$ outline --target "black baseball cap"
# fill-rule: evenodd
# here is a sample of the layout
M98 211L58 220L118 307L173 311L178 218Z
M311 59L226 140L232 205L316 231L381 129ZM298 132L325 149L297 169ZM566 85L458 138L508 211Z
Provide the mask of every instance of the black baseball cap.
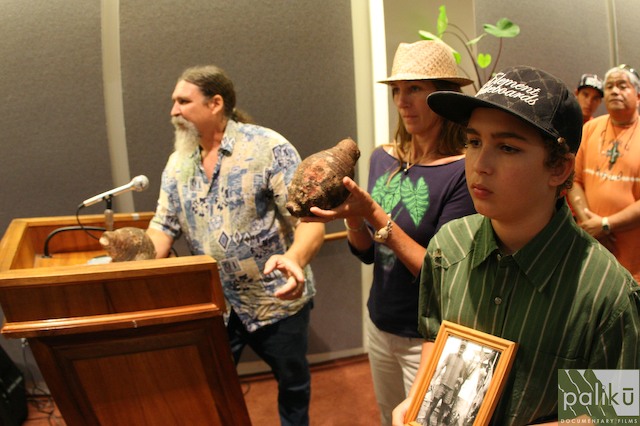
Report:
M526 65L506 68L495 74L493 78L483 85L475 97L456 92L440 91L430 94L427 99L428 104L433 111L442 116L459 124L466 125L473 110L479 107L500 109L521 119L538 129L545 135L561 143L567 143L572 152L577 152L581 139L583 121L580 107L574 95L560 79L542 70Z

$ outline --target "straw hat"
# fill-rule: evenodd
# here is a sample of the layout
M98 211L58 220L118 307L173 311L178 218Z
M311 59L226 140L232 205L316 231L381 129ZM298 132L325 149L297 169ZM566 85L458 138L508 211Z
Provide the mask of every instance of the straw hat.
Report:
M386 79L378 82L387 84L396 81L431 80L443 80L452 82L461 86L465 86L472 83L472 80L459 76L457 72L457 65L452 53L447 46L440 42L424 40L412 43L401 43L398 47L394 58L391 75Z

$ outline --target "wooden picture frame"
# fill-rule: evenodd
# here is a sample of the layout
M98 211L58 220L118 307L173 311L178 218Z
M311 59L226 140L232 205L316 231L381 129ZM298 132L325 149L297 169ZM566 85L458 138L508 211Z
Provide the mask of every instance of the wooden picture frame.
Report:
M417 391L405 416L405 424L416 426L427 424L473 425L478 426L488 425L514 361L517 348L517 343L447 321L443 321L436 339L434 349L425 369L417 378ZM441 385L442 381L449 382L449 386ZM430 421L425 422L427 416Z

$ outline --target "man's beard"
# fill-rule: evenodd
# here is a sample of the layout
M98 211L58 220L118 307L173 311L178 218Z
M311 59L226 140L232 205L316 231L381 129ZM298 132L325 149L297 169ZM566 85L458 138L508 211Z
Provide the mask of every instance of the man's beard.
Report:
M194 124L179 116L172 117L171 121L175 128L175 133L174 150L182 156L189 156L194 152L199 145L200 137L199 133Z

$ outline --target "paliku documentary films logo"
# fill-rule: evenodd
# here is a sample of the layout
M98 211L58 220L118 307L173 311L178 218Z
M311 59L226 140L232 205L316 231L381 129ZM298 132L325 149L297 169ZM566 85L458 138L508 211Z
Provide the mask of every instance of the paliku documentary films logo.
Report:
M576 417L587 416L596 424L640 424L640 370L558 370L558 418L560 423L576 423Z

